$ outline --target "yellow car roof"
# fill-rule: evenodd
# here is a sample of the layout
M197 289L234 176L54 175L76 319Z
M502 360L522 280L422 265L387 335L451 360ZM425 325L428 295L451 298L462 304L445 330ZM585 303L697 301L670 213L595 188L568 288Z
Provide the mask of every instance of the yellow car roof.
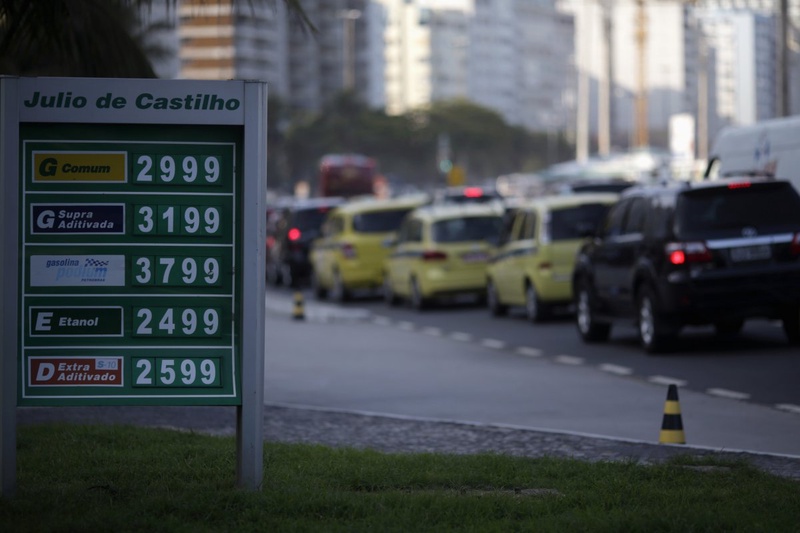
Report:
M577 194L553 195L538 197L521 203L516 207L519 209L527 209L531 208L551 210L589 204L595 204L599 203L606 204L610 204L615 202L619 199L620 195L616 193L581 193Z
M450 218L478 216L502 216L504 212L504 207L502 203L496 202L497 203L469 204L441 204L427 205L416 209L414 213L420 218L432 220Z
M353 214L365 212L388 210L402 208L415 208L424 205L429 202L429 197L423 193L419 195L410 195L386 199L374 198L362 198L351 200L337 207L338 212Z

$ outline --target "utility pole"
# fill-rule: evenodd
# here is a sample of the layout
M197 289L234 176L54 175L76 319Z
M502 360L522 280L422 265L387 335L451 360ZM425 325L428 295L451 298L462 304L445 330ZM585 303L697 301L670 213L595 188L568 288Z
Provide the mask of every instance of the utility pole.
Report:
M648 34L647 27L648 21L645 6L645 0L636 0L637 12L635 18L635 36L638 65L637 91L635 105L635 146L642 147L649 145L648 124L648 112L646 66L647 64L646 53Z
M355 21L361 17L361 11L354 9L350 9L341 11L339 16L343 19L344 29L343 56L343 86L344 90L353 90L355 86Z
M613 81L613 23L612 14L613 4L611 0L599 0L602 11L602 30L604 61L604 71L600 79L598 95L598 153L606 156L610 154L611 146L611 131L612 103L613 97L612 93Z
M778 117L784 117L790 114L789 60L790 52L788 48L788 0L779 0L778 4L779 14L778 12L777 53L778 60L777 71L777 108L776 113Z

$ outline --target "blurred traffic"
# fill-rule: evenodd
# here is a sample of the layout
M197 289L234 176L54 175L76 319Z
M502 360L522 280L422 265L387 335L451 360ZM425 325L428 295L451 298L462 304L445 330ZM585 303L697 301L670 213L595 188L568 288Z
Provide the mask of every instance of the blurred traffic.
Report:
M737 337L747 319L779 320L790 344L800 343L800 196L797 183L772 177L777 162L766 168L746 168L727 152L738 154L745 141L738 135L732 148L722 141L704 179L688 180L660 168L633 178L614 173L598 174L555 172L534 177L504 176L474 184L446 183L429 191L393 189L378 173L373 160L355 153L322 158L318 187L306 198L274 198L269 201L266 270L269 283L294 288L311 286L316 298L338 301L380 296L389 306L404 302L418 311L466 297L486 307L489 315L500 316L520 307L531 322L541 322L555 315L575 317L576 335L586 343L608 340L611 328L620 322L636 326L641 347L649 353L671 351L683 327L713 325L719 337ZM365 183L372 183L372 193L365 193Z

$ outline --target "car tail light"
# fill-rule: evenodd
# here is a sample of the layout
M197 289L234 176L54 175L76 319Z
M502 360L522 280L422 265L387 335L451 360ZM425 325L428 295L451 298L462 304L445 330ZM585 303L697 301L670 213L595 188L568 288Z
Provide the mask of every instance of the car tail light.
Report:
M795 233L794 237L790 246L790 251L792 255L796 255L800 256L800 233Z
M727 188L730 189L741 189L750 188L751 186L751 182L747 181L743 181L745 182L733 182L728 184Z
M275 243L275 239L273 236L269 236L266 240L266 245L267 249L271 249L274 245Z
M435 250L427 250L422 253L422 261L439 261L447 259L447 255L443 252Z
M355 247L349 243L343 243L340 248L342 255L347 259L356 259L357 255Z
M483 196L483 190L478 187L466 187L463 192L464 196L468 198L478 198Z
M301 235L301 231L297 228L291 228L288 232L287 236L290 241L296 241L300 239Z
M709 262L712 260L712 256L703 242L673 242L666 245L665 249L669 262L674 265L678 265Z

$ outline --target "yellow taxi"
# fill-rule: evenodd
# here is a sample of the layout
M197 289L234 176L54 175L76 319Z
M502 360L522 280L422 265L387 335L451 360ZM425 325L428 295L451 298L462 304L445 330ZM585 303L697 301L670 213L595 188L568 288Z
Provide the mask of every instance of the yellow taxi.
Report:
M486 284L486 298L488 307L495 317L506 314L510 306L524 306L528 318L535 322L545 318L558 307L567 306L572 302L571 277L578 249L587 235L602 221L608 209L620 196L615 193L582 193L578 194L546 196L530 200L518 206L504 229L499 248L487 269Z
M311 283L315 296L321 300L329 296L334 300L342 302L350 299L354 291L361 289L380 289L382 285L383 263L389 252L389 244L404 218L410 211L430 201L427 195L409 195L390 199L364 198L350 201L331 211L322 227L321 236L312 243L310 252L311 268Z
M421 207L408 215L401 226L395 245L385 264L384 285L383 289L386 302L392 306L405 298L416 310L423 310L438 297L466 294L484 296L487 264L494 252L501 230L504 210L502 206L491 204L465 204L457 205L444 204Z

